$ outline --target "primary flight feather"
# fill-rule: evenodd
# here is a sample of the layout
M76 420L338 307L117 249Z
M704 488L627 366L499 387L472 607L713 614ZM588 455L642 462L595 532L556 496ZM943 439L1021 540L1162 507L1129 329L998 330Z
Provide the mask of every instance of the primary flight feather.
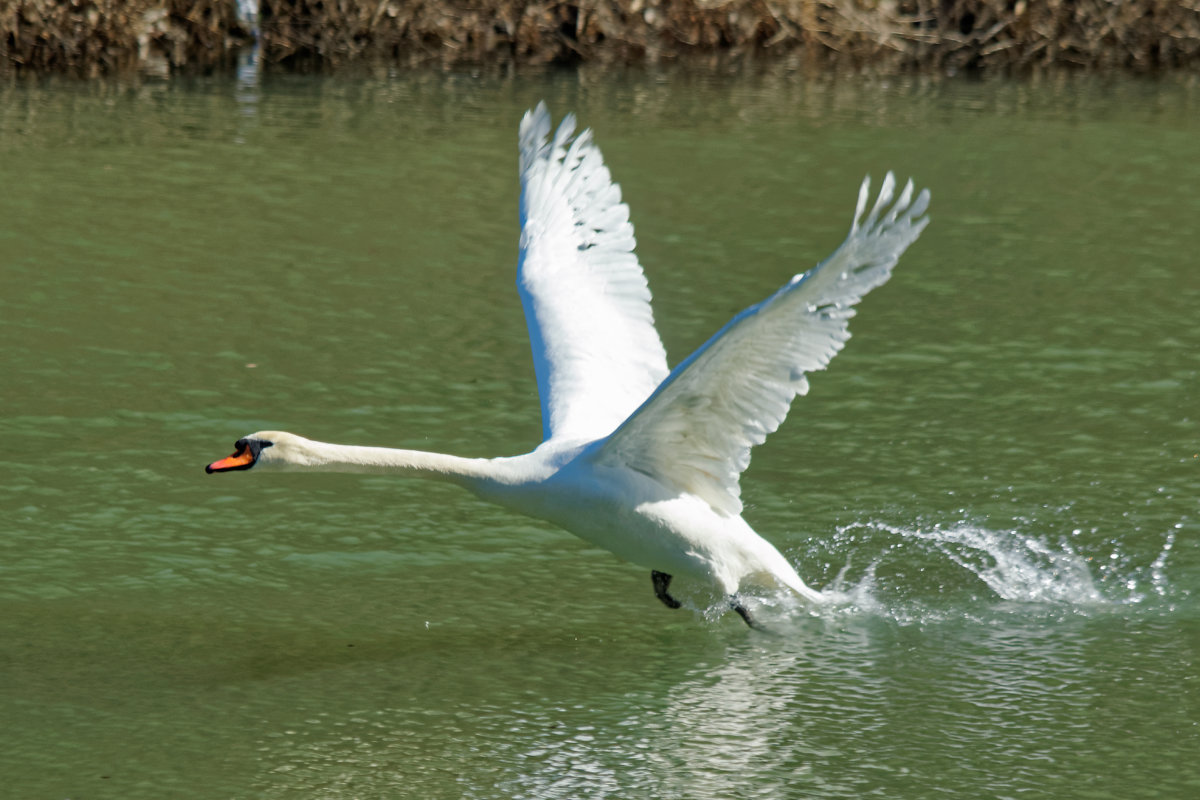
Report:
M520 126L521 225L517 285L526 316L540 398L544 441L528 455L477 460L412 450L328 444L281 432L258 432L238 440L235 454L206 466L208 473L279 467L344 472L388 472L453 481L491 501L550 522L650 570L655 594L669 608L681 605L668 591L674 575L698 578L718 588L747 623L755 624L738 593L748 586L789 589L813 604L823 596L806 585L789 562L742 518L739 480L750 459L750 450L780 426L795 396L808 392L807 374L824 368L849 339L848 323L864 294L888 280L897 260L927 225L928 189L915 194L910 180L897 197L890 172L869 212L869 180L863 180L848 237L828 258L734 318L671 372L655 326L647 282L637 258L629 211L588 130L576 136L574 116L568 115L554 131L545 104L526 113Z

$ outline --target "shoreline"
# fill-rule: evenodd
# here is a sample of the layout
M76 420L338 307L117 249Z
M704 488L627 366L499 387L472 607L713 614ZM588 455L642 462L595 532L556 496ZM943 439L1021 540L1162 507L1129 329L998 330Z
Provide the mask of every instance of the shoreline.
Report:
M334 3L317 0L258 0L258 16L239 15L238 0L4 0L0 5L0 72L11 74L63 74L86 78L138 73L157 77L231 70L250 53L263 68L274 71L331 71L368 66L503 69L591 64L635 67L674 64L708 68L779 63L805 69L838 68L885 73L1019 73L1056 68L1148 74L1200 67L1200 3L1186 0L1046 0L667 0L441 0L437 2L386 0Z

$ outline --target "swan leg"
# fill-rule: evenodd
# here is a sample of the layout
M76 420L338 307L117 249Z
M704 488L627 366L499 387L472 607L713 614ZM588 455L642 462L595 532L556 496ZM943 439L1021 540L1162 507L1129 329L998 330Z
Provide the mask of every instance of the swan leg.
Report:
M731 595L729 599L731 608L738 613L749 627L756 630L765 630L754 619L747 608L742 603L737 595Z
M677 609L681 607L681 603L668 593L667 589L672 579L672 575L657 571L652 571L651 576L656 597L669 608L673 609Z

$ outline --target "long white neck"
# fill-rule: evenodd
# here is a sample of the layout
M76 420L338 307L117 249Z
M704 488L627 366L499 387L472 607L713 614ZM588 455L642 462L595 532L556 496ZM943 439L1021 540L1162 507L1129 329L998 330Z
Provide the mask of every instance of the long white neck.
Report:
M273 468L368 474L399 474L450 481L474 489L490 483L507 484L523 478L511 459L487 459L467 458L444 454L412 450L333 444L290 436L281 438L262 452L261 465Z

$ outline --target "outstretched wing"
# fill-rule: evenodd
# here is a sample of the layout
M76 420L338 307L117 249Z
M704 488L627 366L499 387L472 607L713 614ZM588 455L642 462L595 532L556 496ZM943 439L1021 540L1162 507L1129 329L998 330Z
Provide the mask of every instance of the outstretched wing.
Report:
M575 119L566 115L551 139L549 113L544 103L525 115L520 125L521 231L517 284L526 315L541 403L544 439L597 438L607 435L640 406L668 374L665 351L655 328L646 279L634 253L634 231L618 185L613 182L588 129L574 138Z
M749 464L751 448L780 426L795 395L808 393L806 373L823 369L849 338L848 323L857 302L873 288L885 282L900 256L927 225L928 189L921 192L914 203L911 180L889 211L896 182L890 172L870 213L863 219L869 192L869 179L863 181L849 237L830 257L806 273L797 276L766 300L743 311L672 372L656 392L598 449L594 457L602 462L621 464L650 475L672 489L697 494L718 510L734 515L741 512L739 476Z

